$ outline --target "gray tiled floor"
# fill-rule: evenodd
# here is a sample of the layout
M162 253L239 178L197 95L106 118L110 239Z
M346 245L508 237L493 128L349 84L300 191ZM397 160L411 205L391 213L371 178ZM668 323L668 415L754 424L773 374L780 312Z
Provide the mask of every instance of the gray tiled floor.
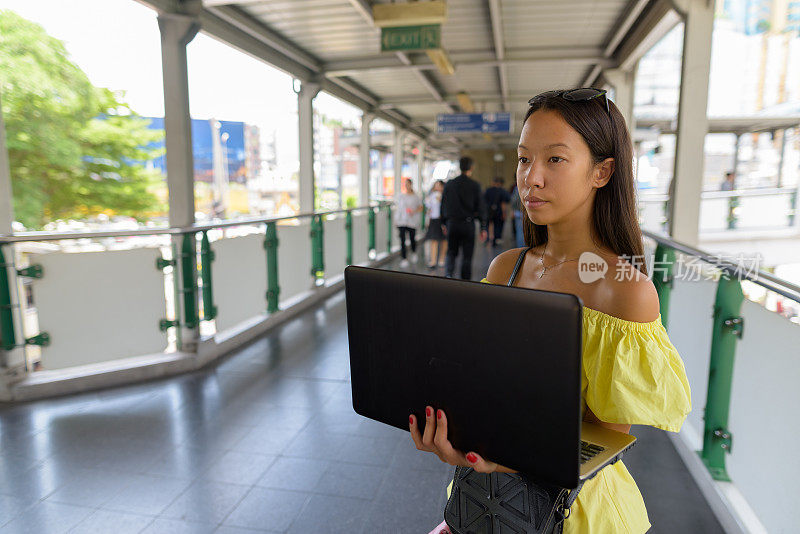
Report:
M145 533L348 532L426 533L441 520L450 468L414 449L407 433L361 418L351 410L344 297L340 294L248 346L214 368L157 382L39 402L0 407L0 533ZM641 442L626 460L644 492L655 532L721 532L663 432L638 428ZM477 279L483 275L490 256L480 248L474 271Z

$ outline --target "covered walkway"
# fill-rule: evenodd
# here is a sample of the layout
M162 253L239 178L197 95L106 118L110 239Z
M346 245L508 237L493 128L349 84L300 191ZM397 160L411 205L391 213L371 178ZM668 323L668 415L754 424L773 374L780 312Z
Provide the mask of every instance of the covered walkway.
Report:
M364 418L352 412L344 293L340 293L243 348L218 365L196 373L123 388L0 408L0 533L211 533L280 532L303 533L425 533L441 520L451 468L430 455L417 452L407 433ZM640 426L633 431L641 441L625 458L646 500L654 533L715 533L723 531L664 432ZM490 261L489 250L479 246L473 271L481 277Z
M800 303L800 288L773 273L724 260L700 241L705 134L716 129L706 116L715 3L704 0L583 0L575 4L501 0L394 2L387 0L138 0L158 12L163 80L168 226L72 233L14 232L11 167L0 121L0 400L0 455L0 533L125 532L353 532L424 533L440 522L451 468L415 450L407 434L364 419L352 412L342 273L346 265L397 266L396 198L407 165L417 192L432 185L432 162L472 155L483 180L514 175L520 120L532 95L556 87L595 86L606 88L632 131L636 64L676 24L683 23L681 75L675 137L674 169L670 194L647 200L670 235L646 233L645 244L660 302L662 321L686 365L694 407L678 436L643 427L632 429L640 441L624 460L640 485L656 533L793 532L800 519L792 492L800 471L786 444L799 439L798 401L800 328L781 303ZM200 31L291 76L297 104L297 212L253 219L197 220L187 46ZM314 101L321 92L361 109L360 132L348 140L358 156L356 205L340 197L339 209L319 210L321 179ZM427 25L439 26L436 48L380 51L385 36L427 33ZM782 222L794 237L800 224L800 192L780 189ZM761 196L714 192L711 196L729 231L735 229L738 198ZM391 174L375 176L369 162L378 148L391 157ZM478 246L474 276L484 275L492 253ZM376 120L391 125L391 143L369 132ZM477 125L465 133L448 121L466 118ZM742 235L726 234L741 251Z

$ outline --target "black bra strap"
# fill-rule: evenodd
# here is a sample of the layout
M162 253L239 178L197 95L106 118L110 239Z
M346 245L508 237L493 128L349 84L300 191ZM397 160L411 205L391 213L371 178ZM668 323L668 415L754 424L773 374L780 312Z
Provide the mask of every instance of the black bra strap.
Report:
M523 263L526 255L529 251L533 249L533 247L528 247L521 252L516 263L516 264L507 284L508 287L513 286L514 282Z

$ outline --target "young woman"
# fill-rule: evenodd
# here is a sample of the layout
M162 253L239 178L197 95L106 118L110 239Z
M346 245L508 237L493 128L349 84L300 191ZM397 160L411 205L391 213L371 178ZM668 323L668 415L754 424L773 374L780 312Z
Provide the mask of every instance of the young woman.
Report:
M577 294L583 301L583 364L582 389L584 420L627 433L633 424L649 425L677 433L690 410L690 392L682 360L668 338L660 319L658 295L644 267L642 237L637 222L630 136L617 106L607 100L605 92L590 88L567 91L549 91L531 99L518 146L517 188L523 203L524 232L526 248L510 250L493 259L484 282L506 284L521 253L525 261L512 285ZM644 533L650 526L642 496L622 461L606 467L583 486L564 525L565 534ZM442 461L455 465L470 466L480 472L512 471L471 451L456 451L447 440L447 416L440 410L427 406L425 434L421 436L415 416L410 416L410 429L417 448L437 454ZM597 255L609 265L604 277L591 281L581 281L578 259L585 251ZM448 532L445 523L434 530Z
M432 189L426 198L425 203L428 211L429 219L428 229L424 238L429 248L429 262L428 267L434 270L437 266L443 266L447 248L447 243L446 238L442 230L441 217L441 201L445 183L441 180L437 180L434 184Z

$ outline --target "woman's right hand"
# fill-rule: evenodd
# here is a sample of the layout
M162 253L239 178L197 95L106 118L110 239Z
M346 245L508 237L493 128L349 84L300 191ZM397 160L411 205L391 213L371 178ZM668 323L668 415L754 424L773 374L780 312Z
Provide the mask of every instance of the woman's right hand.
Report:
M484 473L491 473L499 470L507 472L511 471L496 463L485 460L475 452L463 453L452 446L447 436L447 418L442 409L436 410L431 406L426 406L426 423L424 433L421 434L417 424L417 418L413 414L409 416L409 423L411 435L417 449L421 451L431 452L437 455L441 461L456 466L471 467L476 471Z

